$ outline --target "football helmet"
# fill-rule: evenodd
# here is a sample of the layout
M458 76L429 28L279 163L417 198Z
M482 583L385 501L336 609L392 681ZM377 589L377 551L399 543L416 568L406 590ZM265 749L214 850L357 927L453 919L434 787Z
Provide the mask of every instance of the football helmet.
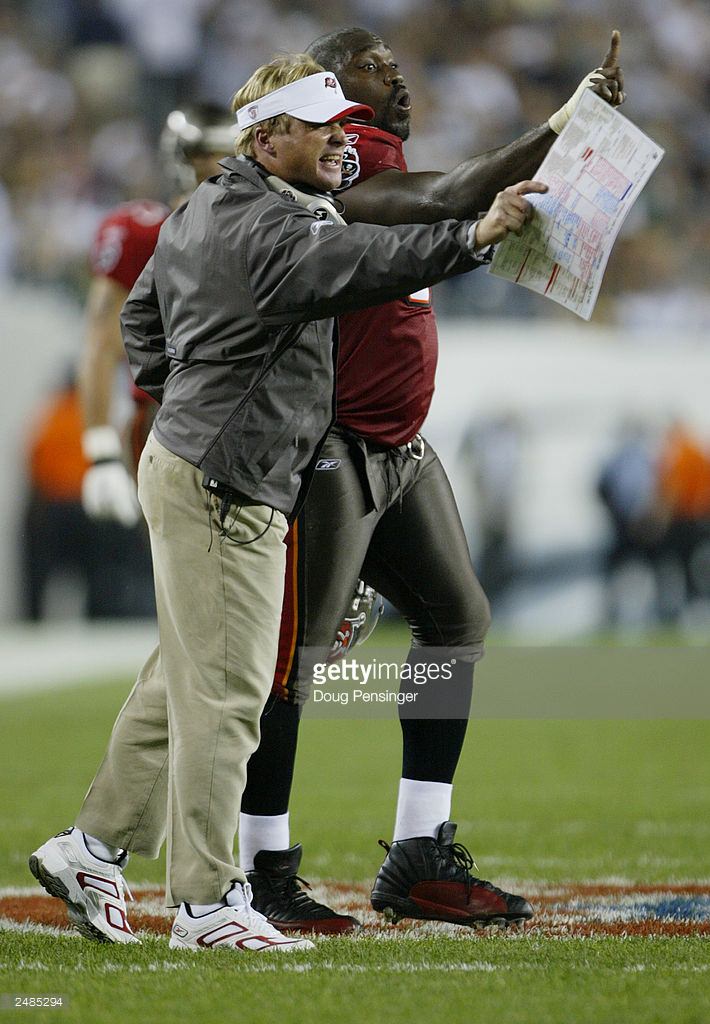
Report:
M339 627L327 661L332 662L341 658L357 645L365 642L373 632L384 611L384 601L381 595L363 581L359 580L349 608Z
M165 170L174 190L179 193L191 191L198 184L193 161L197 157L211 155L234 155L234 140L239 130L231 114L220 106L212 104L197 104L173 110L168 116L160 140L160 151Z

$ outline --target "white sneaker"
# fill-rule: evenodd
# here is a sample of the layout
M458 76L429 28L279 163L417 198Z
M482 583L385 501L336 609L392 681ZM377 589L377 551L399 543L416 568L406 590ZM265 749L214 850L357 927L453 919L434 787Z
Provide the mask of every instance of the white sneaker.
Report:
M69 828L49 840L31 855L28 866L34 876L51 896L61 899L67 904L69 918L80 933L89 939L100 942L129 943L139 942L128 924L124 891L132 898L121 871L127 860L127 855L114 864L99 859L90 852L86 845L83 832L75 828Z
M228 896L231 904L199 917L193 917L182 903L174 920L170 941L170 948L197 950L217 948L228 948L261 952L305 950L314 948L314 943L307 939L285 936L272 926L265 917L251 906L252 892L249 883L242 885L235 884Z

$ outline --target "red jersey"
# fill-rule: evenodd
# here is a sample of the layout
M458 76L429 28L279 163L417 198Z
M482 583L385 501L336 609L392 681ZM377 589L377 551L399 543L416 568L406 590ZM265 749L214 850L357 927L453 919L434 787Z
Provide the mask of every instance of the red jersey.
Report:
M153 253L157 242L160 227L170 213L169 208L161 203L146 200L126 202L117 207L103 219L97 231L90 253L90 267L93 275L110 278L126 289L130 291ZM131 381L132 397L139 402L150 401L149 397Z
M421 427L428 412L433 394L438 349L437 328L431 302L430 288L425 289L402 299L341 316L339 320L340 344L337 380L337 419L340 424L371 440L390 446L398 446L410 440ZM407 168L400 138L371 125L346 125L347 143L343 163L343 187L349 187L385 170L395 169L406 173Z
M99 227L90 252L90 262L92 275L108 277L130 291L155 249L160 227L171 211L164 204L148 201L132 201L120 205L105 217Z

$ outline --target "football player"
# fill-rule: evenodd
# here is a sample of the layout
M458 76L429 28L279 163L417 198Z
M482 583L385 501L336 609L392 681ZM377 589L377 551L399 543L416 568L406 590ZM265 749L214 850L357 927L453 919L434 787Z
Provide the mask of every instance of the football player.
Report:
M314 661L321 661L359 576L391 601L406 619L413 634L409 662L457 658L451 686L428 684L433 707L446 707L449 717L411 718L400 704L403 756L393 840L372 891L372 906L395 917L428 918L472 925L526 921L533 914L529 902L472 875L473 858L454 838L456 825L449 820L453 778L466 733L474 664L481 657L489 619L488 603L474 572L452 491L436 454L419 433L432 399L437 352L437 332L428 289L395 302L340 317L340 348L337 380L338 420L323 449L305 506L290 533L282 632L273 695L261 719L261 746L250 760L239 830L241 864L252 884L255 906L282 930L347 932L358 923L313 900L299 883L300 844L291 845L288 809L302 700ZM348 123L342 197L345 219L387 224L470 217L488 208L499 190L533 174L588 87L615 106L624 101L623 78L618 62L620 38L616 31L602 66L585 78L571 99L546 122L506 147L470 159L449 172L408 173L402 145L410 133L411 98L391 48L373 33L356 27L317 39L308 51L322 65L335 71L346 93L376 111L370 124Z
M144 200L123 203L110 212L100 224L90 254L92 277L86 304L87 325L80 362L79 385L85 429L81 440L85 457L91 463L82 483L82 504L90 517L115 520L130 528L141 519L133 471L141 451L152 422L155 405L147 395L131 383L134 413L130 427L129 451L124 458L124 444L110 417L116 374L126 362L118 315L129 293L154 250L162 222L203 179L222 172L217 160L232 153L237 129L229 113L220 107L204 104L170 112L161 136L161 153L174 198L169 207L159 202Z

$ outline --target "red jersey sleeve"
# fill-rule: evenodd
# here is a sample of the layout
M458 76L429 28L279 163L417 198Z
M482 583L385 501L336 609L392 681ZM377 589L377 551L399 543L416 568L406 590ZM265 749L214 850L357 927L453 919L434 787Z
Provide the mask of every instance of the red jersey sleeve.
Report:
M108 277L130 291L154 250L161 225L170 213L169 208L160 203L148 201L135 201L118 206L100 224L90 252L90 267L93 275Z

